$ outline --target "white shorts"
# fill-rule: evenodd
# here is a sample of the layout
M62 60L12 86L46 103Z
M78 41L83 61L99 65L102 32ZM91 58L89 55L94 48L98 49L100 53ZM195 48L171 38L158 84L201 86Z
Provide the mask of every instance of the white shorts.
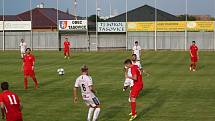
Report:
M21 54L25 54L25 50L21 50Z
M140 61L140 55L137 55L137 60Z
M92 98L83 98L83 99L87 106L96 107L98 105L100 105L100 101L99 100L96 96Z
M127 78L124 82L124 86L131 86L129 87L133 86L133 81L134 80L130 79Z

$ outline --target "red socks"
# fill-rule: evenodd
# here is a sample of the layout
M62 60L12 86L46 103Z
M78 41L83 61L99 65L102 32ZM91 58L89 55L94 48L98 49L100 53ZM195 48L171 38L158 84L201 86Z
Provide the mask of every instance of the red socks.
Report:
M190 67L193 68L193 64L190 64Z
M196 69L196 64L193 64L193 69Z
M133 117L136 113L136 102L131 102L131 105L132 115Z
M24 78L24 88L27 89L28 89L28 82L27 78ZM35 77L32 77L33 80L35 84L35 88L39 87L38 86L38 82Z

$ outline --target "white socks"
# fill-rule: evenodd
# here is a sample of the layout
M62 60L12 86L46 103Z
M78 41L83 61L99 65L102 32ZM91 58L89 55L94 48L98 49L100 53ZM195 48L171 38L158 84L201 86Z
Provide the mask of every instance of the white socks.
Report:
M94 108L90 107L88 113L87 121L91 121L92 113L93 115Z
M93 121L96 121L98 117L100 112L100 108L96 108L94 112L93 119Z

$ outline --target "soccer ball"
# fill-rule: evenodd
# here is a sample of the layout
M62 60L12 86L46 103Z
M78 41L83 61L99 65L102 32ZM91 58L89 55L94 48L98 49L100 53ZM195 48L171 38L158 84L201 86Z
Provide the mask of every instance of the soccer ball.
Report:
M58 70L57 68L58 75L64 75L64 69L63 68L59 68Z

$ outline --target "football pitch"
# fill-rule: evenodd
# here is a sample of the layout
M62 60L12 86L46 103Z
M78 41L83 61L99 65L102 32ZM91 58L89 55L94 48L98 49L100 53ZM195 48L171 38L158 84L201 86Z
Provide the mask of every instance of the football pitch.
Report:
M22 60L21 62L19 51L8 51L4 52L0 52L0 81L9 81L10 86L10 90L18 94L21 98L23 106L23 113L24 121L86 121L87 113L88 109L83 102L79 91L79 102L76 104L73 103L72 92L75 80L80 75L80 68L83 64L87 64L89 67L89 72L93 79L94 85L97 91L97 95L101 103L101 111L99 121L129 121L130 106L128 102L128 95L129 91L122 92L122 88L124 80L123 63L124 60L130 57L131 52L79 52L73 53L70 60L64 59L62 52L52 51L35 51L33 52L36 57L36 62L35 66L36 76L39 82L39 89L35 91L33 81L29 78L29 89L25 92L23 85L23 75L21 71ZM191 72L188 70L189 60L189 52L161 51L155 52L151 51L147 51L143 52L142 59L143 68L151 74L148 78L144 74L143 77L145 87L144 92L137 100L137 106L138 116L135 121L215 121L215 52L200 52L200 60L197 68L197 72ZM65 72L65 76L60 76L56 73L58 68L64 68Z

